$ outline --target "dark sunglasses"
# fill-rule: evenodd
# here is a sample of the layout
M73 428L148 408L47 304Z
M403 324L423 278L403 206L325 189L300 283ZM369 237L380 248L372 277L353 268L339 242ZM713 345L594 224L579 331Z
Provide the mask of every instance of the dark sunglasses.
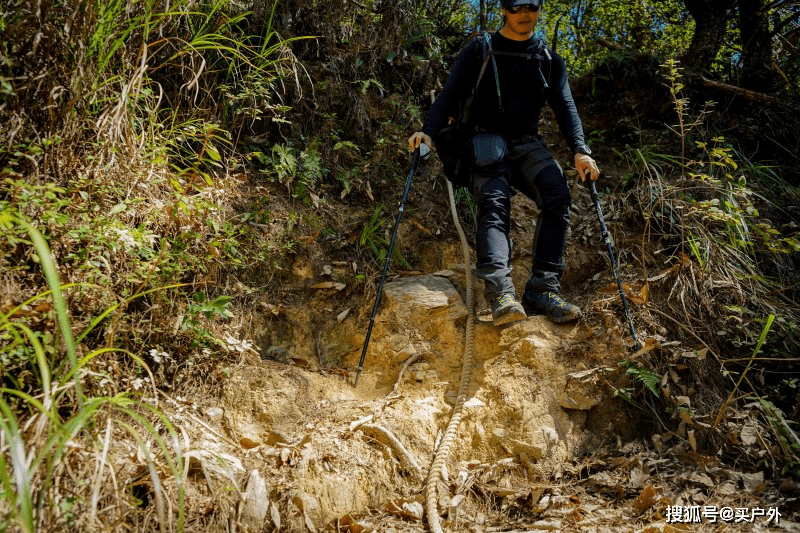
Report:
M526 10L531 13L539 12L540 5L526 4L528 5L520 5L507 8L507 11L512 14L519 14L522 10Z

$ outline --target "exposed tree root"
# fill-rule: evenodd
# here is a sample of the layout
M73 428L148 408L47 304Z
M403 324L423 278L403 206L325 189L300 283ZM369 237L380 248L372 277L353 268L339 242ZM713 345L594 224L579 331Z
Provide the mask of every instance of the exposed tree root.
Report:
M391 431L383 426L376 424L364 424L362 428L364 432L369 434L384 444L389 445L399 457L402 463L408 467L418 480L423 480L423 475L422 470L406 447L397 439Z

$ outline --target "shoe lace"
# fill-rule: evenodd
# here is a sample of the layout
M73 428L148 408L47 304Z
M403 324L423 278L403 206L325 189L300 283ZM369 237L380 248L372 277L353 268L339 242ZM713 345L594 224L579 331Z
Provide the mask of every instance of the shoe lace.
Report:
M560 297L557 293L548 292L544 295L553 302L557 307L562 308L567 308L568 306L567 302Z
M498 307L516 302L514 298L511 294L506 293L499 296L495 298L495 307Z

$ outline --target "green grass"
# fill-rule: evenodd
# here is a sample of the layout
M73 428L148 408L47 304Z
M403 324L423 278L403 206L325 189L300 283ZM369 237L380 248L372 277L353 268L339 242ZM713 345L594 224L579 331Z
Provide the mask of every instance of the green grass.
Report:
M124 353L144 369L148 367L136 354L113 348L95 348L79 359L76 345L107 316L116 310L116 305L96 318L76 337L73 332L64 291L76 285L61 286L57 266L47 243L39 230L27 221L5 215L3 219L5 228L10 223L23 227L28 234L48 284L48 290L0 315L0 360L7 362L17 359L21 367L27 363L36 378L27 380L26 391L5 387L0 388L0 430L5 446L0 454L0 482L4 504L0 509L0 525L4 531L13 526L26 533L53 529L57 515L53 494L67 498L96 520L98 495L119 494L110 484L117 484L112 473L102 475L107 465L107 446L102 453L97 435L98 428L116 426L129 435L144 458L155 498L161 531L182 531L184 520L183 460L175 429L165 414L156 408L126 393L110 396L86 396L84 382L94 359L111 353ZM52 300L59 336L39 334L13 315L29 304L42 299ZM60 466L78 461L76 448L95 456L97 464L92 485L62 486ZM167 504L162 477L165 470L177 487L177 503ZM65 353L69 366L58 365L47 355ZM172 440L170 446L150 420L156 419ZM157 457L149 448L147 441L156 443ZM123 517L118 515L107 522L107 526ZM75 468L82 469L84 465L77 462ZM76 514L71 520L81 521Z

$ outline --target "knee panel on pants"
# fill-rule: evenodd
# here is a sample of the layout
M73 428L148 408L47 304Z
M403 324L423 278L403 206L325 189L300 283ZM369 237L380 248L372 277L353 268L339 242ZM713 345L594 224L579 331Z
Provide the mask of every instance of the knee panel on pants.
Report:
M499 179L494 179L484 184L481 188L476 199L477 212L479 225L498 228L508 231L510 224L511 201L510 200L510 188L505 180Z
M571 201L571 193L567 182L560 169L557 165L549 165L541 170L535 181L539 194L541 203L540 206L543 212L559 213L557 214L566 213L567 218Z

